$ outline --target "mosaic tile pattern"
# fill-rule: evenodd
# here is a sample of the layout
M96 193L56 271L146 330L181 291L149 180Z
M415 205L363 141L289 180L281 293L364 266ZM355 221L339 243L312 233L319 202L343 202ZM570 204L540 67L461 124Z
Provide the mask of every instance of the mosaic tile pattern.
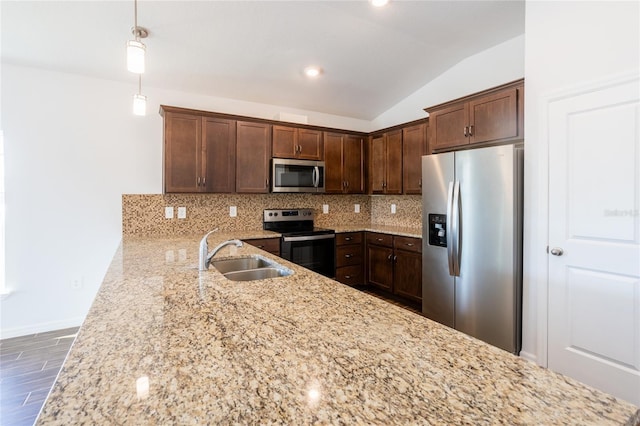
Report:
M422 224L422 200L421 195L373 195L371 198L371 223L375 225L381 225L414 228L421 228ZM391 204L396 204L396 213L392 215L391 210Z
M123 236L134 236L198 235L215 228L225 231L241 231L262 229L262 213L264 209L281 208L313 208L316 215L315 225L322 227L344 224L369 224L371 217L371 208L370 197L366 195L324 195L302 194L254 194L250 195L228 194L147 194L142 195L124 194L122 198ZM174 219L164 219L165 206L174 206ZM180 205L187 208L187 219L177 219L177 209ZM229 206L237 206L237 217L229 217ZM329 214L322 214L322 204L329 204ZM354 213L354 204L360 204L360 213Z

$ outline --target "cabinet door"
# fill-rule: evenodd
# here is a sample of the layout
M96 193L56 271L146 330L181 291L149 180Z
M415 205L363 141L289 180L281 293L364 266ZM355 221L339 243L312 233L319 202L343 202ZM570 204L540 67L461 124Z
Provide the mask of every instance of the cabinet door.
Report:
M299 148L297 154L297 158L309 160L323 160L323 140L321 131L305 129L297 129L298 137L297 139Z
M371 139L370 150L370 160L369 177L370 192L374 194L380 194L384 193L386 175L385 177L385 141L384 136L379 136Z
M393 281L394 285L393 290L395 294L408 298L415 301L421 302L422 298L422 256L420 253L401 250L396 250L394 257L394 276Z
M402 165L403 148L402 131L398 130L385 135L386 143L386 176L385 194L402 194L402 180L403 176Z
M242 240L246 243L252 245L265 251L269 252L278 256L280 256L280 238L264 238L262 239L254 239Z
M271 155L271 125L262 123L246 122L237 121L237 128L236 171L236 193L269 193L269 163Z
M392 291L393 285L393 265L392 261L393 255L393 251L391 248L368 244L367 243L366 250L367 278L368 283L385 290Z
M164 119L164 189L166 193L181 193L200 192L202 187L198 185L200 179L204 176L202 168L201 117L194 115L172 113L166 112Z
M402 142L403 146L403 190L404 194L421 194L422 181L421 170L421 157L426 154L426 124L421 124L403 129L403 138Z
M517 88L510 89L476 99L469 102L469 125L470 143L493 142L508 139L515 139L518 135Z
M432 152L439 149L464 145L469 144L469 138L465 133L465 129L468 125L468 111L466 103L461 103L453 106L432 112L429 116L430 140L430 148Z
M272 153L273 157L280 158L296 158L298 143L298 138L297 129L295 128L283 126L273 126L273 132Z
M364 193L364 137L348 135L344 138L343 145L343 175L347 193L358 194ZM325 161L326 164L326 156Z
M344 190L343 167L343 143L344 135L342 134L331 133L325 132L324 139L325 182L325 193L342 193Z
M236 144L236 122L233 120L229 120L207 117L202 117L202 134L203 154L205 166L205 170L203 184L206 192L223 193L231 193L235 192Z

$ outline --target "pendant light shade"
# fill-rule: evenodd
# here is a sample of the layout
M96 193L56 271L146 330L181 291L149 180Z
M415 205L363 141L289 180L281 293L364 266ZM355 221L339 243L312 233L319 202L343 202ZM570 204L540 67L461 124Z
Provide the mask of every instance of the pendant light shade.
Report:
M140 74L145 73L145 54L146 48L145 44L139 41L135 40L129 40L127 43L127 70L133 73Z
M145 116L146 114L146 104L147 98L146 96L139 93L133 95L133 114L139 116Z

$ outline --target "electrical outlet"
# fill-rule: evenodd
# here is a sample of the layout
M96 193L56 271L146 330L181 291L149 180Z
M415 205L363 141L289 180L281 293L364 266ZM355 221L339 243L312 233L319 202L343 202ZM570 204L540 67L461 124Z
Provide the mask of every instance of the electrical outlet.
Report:
M392 214L396 214L397 209L396 204L391 204L391 212Z
M360 204L354 204L354 212L356 213L360 213Z
M83 285L83 278L81 277L77 277L71 281L70 285L72 289L77 290L82 289Z
M237 217L237 206L230 206L230 208L229 213L230 217Z
M186 207L178 207L178 219L185 219L186 217Z
M165 209L165 218L168 219L173 219L174 215L174 208L170 206L166 206Z
M173 250L169 250L165 252L165 262L167 263L171 263L175 262L175 254Z
M322 210L323 208L323 214L328 214L329 212L329 205L327 204L323 204Z

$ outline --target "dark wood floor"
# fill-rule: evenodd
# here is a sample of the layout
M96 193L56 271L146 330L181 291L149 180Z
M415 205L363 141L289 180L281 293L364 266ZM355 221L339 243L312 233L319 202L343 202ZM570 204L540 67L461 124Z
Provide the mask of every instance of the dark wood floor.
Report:
M51 388L77 333L78 327L0 340L0 426L32 426Z

